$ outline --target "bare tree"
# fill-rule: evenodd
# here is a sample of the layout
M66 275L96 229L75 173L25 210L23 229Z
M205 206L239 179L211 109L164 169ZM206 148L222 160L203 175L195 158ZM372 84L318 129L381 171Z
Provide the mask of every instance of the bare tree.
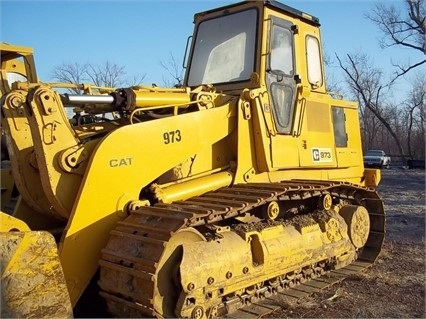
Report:
M55 67L52 72L52 78L60 82L73 84L77 84L84 83L87 79L86 77L88 68L88 64L84 64L74 63L75 64L67 63L63 63L63 64ZM69 90L73 92L78 94L82 91L76 88Z
M426 63L424 56L426 53L426 10L424 0L405 0L406 11L402 13L394 6L389 4L389 2L381 2L376 4L371 14L367 14L366 17L378 26L384 36L380 43L381 48L387 48L395 46L405 47L422 53L423 58L419 58L417 62L405 61L399 61L392 63L396 69L394 80L406 74L410 71Z
M362 110L363 117L364 131L374 132L377 145L379 142L379 130L375 127L364 127L371 119L371 113L389 133L392 137L400 154L403 155L404 151L400 140L391 123L392 106L387 105L384 95L390 87L390 84L382 83L382 71L373 67L365 54L352 55L348 54L347 59L345 63L336 55L338 61L340 66L345 73L350 90L357 99ZM367 139L368 143L372 143L372 139ZM374 146L367 143L366 147ZM365 139L366 135L364 135L364 143Z
M339 66L334 65L332 58L326 53L324 53L323 60L324 60L325 70L325 74L326 80L325 80L327 91L331 92L332 93L337 92L341 92L342 91L341 82L335 77L336 73L331 70Z
M409 93L406 101L404 104L405 112L407 120L407 142L408 156L412 159L420 158L424 157L425 151L425 146L426 102L426 73L418 73L414 79L412 88Z
M184 70L182 66L178 64L175 58L171 52L169 54L169 60L165 62L161 61L160 64L168 73L172 80L169 79L163 76L163 81L165 86L168 87L181 87L183 82L183 76Z
M99 65L89 64L91 63L81 64L77 63L71 64L64 63L64 64L54 67L51 77L60 82L74 84L90 83L100 87L107 87L112 88L138 85L142 84L145 77L145 75L138 76L134 76L130 79L126 77L125 67L107 61ZM82 90L76 89L69 89L73 92L80 94Z
M125 85L123 86L127 87L136 86L144 84L144 79L145 81L146 74L141 74L143 75L134 75L130 78L127 78L124 83Z
M123 78L126 74L124 66L120 66L116 64L107 61L100 66L96 66L89 64L86 73L87 77L91 80L91 82L97 86L115 87L120 86L123 82Z

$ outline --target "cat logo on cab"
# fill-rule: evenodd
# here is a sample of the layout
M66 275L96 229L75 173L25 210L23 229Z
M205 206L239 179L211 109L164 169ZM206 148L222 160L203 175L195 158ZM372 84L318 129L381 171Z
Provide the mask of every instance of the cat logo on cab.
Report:
M313 148L312 151L312 156L313 162L332 162L332 152L330 148Z

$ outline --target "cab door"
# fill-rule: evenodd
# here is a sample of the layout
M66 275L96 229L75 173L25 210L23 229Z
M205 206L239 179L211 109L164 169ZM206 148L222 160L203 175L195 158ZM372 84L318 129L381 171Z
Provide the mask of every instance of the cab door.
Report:
M291 135L293 123L295 107L296 89L295 73L294 52L294 40L292 22L276 17L271 17L270 48L269 58L267 61L266 78L266 82L271 99L271 108L276 128L277 134L271 137L271 151L272 167L276 168L287 167L299 167L299 154L293 150L298 150L297 139Z

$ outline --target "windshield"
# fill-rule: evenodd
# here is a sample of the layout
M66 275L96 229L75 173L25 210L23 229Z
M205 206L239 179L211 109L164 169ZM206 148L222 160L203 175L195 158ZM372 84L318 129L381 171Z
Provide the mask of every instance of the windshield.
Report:
M254 9L244 11L235 13L217 18L204 21L199 24L194 43L193 55L189 67L188 85L193 86L203 84L213 84L217 83L242 81L250 79L251 74L254 70L256 25L257 11Z
M372 150L374 151L367 151L365 155L366 156L377 156L379 157L383 155L382 151L376 151Z

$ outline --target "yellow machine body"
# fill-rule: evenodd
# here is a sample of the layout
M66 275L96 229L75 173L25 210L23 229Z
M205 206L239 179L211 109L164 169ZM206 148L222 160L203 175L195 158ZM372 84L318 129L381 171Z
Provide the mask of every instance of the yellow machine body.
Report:
M316 18L274 1L247 1L196 14L194 34L189 54L186 77L182 88L164 88L140 86L128 88L103 88L85 84L41 83L37 78L31 49L1 43L2 131L6 142L14 184L20 194L10 218L2 212L1 239L6 244L19 238L26 242L8 258L8 277L26 266L26 254L33 252L44 264L43 268L62 275L66 284L55 286L55 280L45 280L46 289L66 289L58 298L66 299L74 307L100 268L99 289L115 317L158 316L209 318L233 312L252 300L322 274L327 271L347 266L358 258L373 263L379 252L385 233L383 203L374 188L380 181L380 170L364 169L358 105L327 92L324 74L319 23ZM36 253L45 232L54 234L48 241L49 252ZM2 202L9 199L13 184L2 178ZM81 89L82 95L58 93L63 88ZM41 291L35 288L31 295L36 306ZM33 312L38 317L48 317L51 313L42 314L41 306ZM28 310L14 309L24 317L30 316ZM65 311L57 316L66 316L69 310L64 302ZM77 112L71 119L67 108ZM280 47L279 41L287 41L287 47ZM32 269L22 273L32 277ZM12 287L18 297L21 289ZM17 82L12 73L21 74ZM53 261L40 259L43 254Z

